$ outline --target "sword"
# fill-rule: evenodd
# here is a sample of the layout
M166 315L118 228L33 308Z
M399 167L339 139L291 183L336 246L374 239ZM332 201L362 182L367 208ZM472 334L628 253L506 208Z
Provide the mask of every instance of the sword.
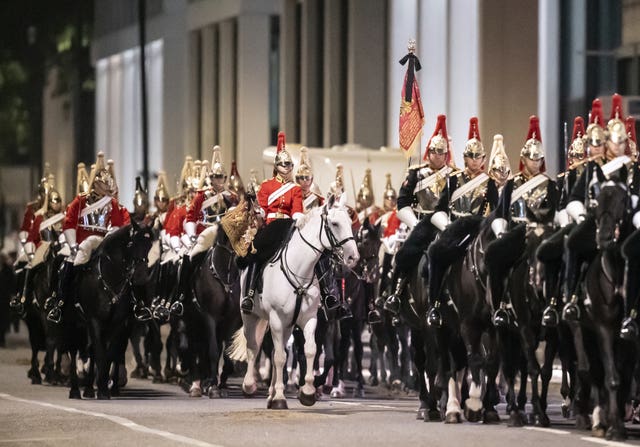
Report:
M563 125L564 139L564 168L565 172L569 167L568 165L567 167L568 157L568 144L569 146L568 139L568 131L567 122L565 121Z

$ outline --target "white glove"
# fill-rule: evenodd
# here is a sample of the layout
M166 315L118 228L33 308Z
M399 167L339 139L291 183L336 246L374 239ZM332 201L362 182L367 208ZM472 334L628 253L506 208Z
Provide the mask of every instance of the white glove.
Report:
M293 214L292 218L297 221L299 219L304 216L304 214L299 212Z
M171 236L170 239L170 245L172 249L175 253L178 253L181 248L182 245L181 244L180 237L176 236Z
M499 238L504 233L505 233L508 227L508 222L503 218L497 218L492 221L491 226L492 231L494 232L495 236Z
M28 232L26 231L21 231L18 233L18 237L21 244L24 246L27 241L28 237Z
M167 251L171 249L170 237L166 232L164 229L160 231L160 239L162 243L162 250L163 252Z
M566 207L566 210L569 216L577 223L584 221L585 217L586 210L583 203L577 200L575 200L568 203Z
M64 237L66 241L70 248L74 246L77 246L76 237L76 230L75 228L71 228L63 231Z
M29 241L24 244L24 249L25 253L30 261L32 261L35 256L36 247L34 243L30 241Z
M190 239L194 239L196 236L196 226L197 226L196 222L186 221L184 224L184 229L186 233Z
M632 195L631 196L631 201L632 209L634 209L637 207L639 199L638 195L634 194Z
M385 252L389 254L393 254L395 251L396 244L397 240L395 235L391 235L381 239Z
M412 230L418 222L418 220L412 208L408 206L406 206L397 211L397 216L400 221L407 225L408 229Z
M434 213L431 218L431 223L437 228L441 231L445 231L444 230L450 223L449 218L447 213L443 211L439 211L435 213Z
M183 246L188 250L194 245L195 241L195 235L193 239L190 237L185 233L180 237Z
M554 222L555 224L561 228L564 228L566 225L570 223L570 218L565 208L555 213Z
M640 228L640 211L637 211L634 215L632 219L632 222L634 226L636 229Z

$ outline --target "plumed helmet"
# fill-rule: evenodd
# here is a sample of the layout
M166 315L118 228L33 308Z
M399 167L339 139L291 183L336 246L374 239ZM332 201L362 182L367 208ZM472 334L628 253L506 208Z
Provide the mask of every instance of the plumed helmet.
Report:
M541 168L541 172L545 171L544 157L545 157L544 149L542 142L541 133L539 123L539 118L534 115L529 118L529 128L526 141L521 151L520 155L531 160L543 160ZM524 169L524 165L521 159L520 164L520 170Z
M612 97L612 106L610 118L607 124L607 138L614 143L619 144L624 143L627 139L626 127L624 123L624 119L622 101L622 96L616 93Z
M606 137L603 127L604 125L604 121L601 100L597 98L592 101L592 108L589 117L589 124L585 132L585 135L588 145L596 147L604 144Z
M463 156L473 158L480 158L486 156L486 152L482 143L480 136L478 121L478 117L471 117L469 125L468 139L465 145Z
M629 150L631 155L637 158L637 144L635 122L635 118L632 116L628 116L625 121L627 136L628 134L628 144Z
M281 131L278 134L277 151L274 164L277 165L281 163L293 163L293 159L289 153L286 149L285 140L285 133Z
M232 161L231 172L228 179L228 186L229 191L233 192L237 195L243 195L245 191L245 188L242 180L239 174L236 161Z
M440 154L447 154L446 164L448 164L451 158L451 154L449 148L449 144L446 126L446 115L438 115L435 130L427 145L423 160L427 160L429 152L434 152Z
M579 116L574 119L574 122L572 136L572 140L568 152L567 156L568 158L567 163L569 164L570 160L575 159L583 159L586 155L585 138L584 119Z
M92 174L90 180L90 189L91 191L103 196L107 195L112 197L117 194L117 186L112 171L113 168L111 164L111 171L105 163L104 154L103 152L99 152L96 160L95 167L92 171Z
M507 177L511 174L511 169L510 162L506 153L504 145L504 137L500 134L495 134L489 162L488 173L492 178Z
M313 178L313 174L308 154L308 150L305 146L300 149L300 163L298 168L296 172L296 177L303 176L307 176Z
M179 184L180 194L184 194L193 187L194 167L194 162L192 156L186 156L181 172Z
M158 172L158 180L154 197L154 200L161 201L170 201L170 194L167 186L166 171L162 170Z
M397 202L397 191L393 188L391 180L391 173L386 173L386 182L383 201L383 208L387 211L391 211L395 206Z
M211 164L211 174L215 177L226 177L226 171L222 162L221 151L221 147L217 145L213 147L213 152Z
M82 162L77 164L77 176L76 191L76 195L85 194L89 193L90 189L90 181L89 176L86 169L86 165Z
M364 177L363 181L357 194L356 201L356 207L359 211L369 207L374 204L374 198L372 186L371 173L371 168L366 168Z
M331 184L330 188L330 192L335 195L338 196L344 192L344 169L342 163L337 163L336 167L336 171L335 180Z
M134 193L133 204L135 212L142 212L142 210L147 211L149 206L149 203L147 191L142 187L141 181L141 177L137 175L136 180L136 188Z

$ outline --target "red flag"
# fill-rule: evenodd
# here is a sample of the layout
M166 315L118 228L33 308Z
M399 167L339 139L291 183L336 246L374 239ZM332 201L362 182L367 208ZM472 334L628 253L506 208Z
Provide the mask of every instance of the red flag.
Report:
M407 61L409 62L402 89L399 123L399 143L404 152L406 157L410 157L415 152L415 147L419 145L424 123L424 113L420 97L419 87L415 77L414 68L417 70L421 69L419 61L411 50L400 62L403 66Z

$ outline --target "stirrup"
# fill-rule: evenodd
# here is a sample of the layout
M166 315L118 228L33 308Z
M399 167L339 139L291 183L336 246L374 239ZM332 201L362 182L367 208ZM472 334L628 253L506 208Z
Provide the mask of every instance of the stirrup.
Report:
M379 311L376 309L369 311L367 317L369 324L373 325L376 324L381 324L382 322L382 318Z
M387 298L384 293L383 295L379 295L374 301L374 307L378 309L383 309L384 307L384 303L386 302Z
M62 317L61 306L54 306L51 310L47 315L47 320L57 324L61 323L60 322Z
M336 310L340 305L340 301L332 294L328 294L322 298L322 303L328 312L329 311Z
M542 326L552 328L558 327L560 318L557 310L554 304L550 304L550 305L546 307L543 313L542 318Z
M45 300L44 306L44 310L47 311L51 310L54 306L56 301L56 296L54 295L52 295Z
M341 320L350 319L348 318L353 318L353 315L351 309L348 304L347 304L343 302L337 309L336 315L336 319L340 321Z
M494 312L493 319L493 323L495 327L501 328L505 328L511 325L511 319L507 309L502 306Z
M159 305L156 306L153 311L153 317L158 320L168 320L170 316L170 312L169 311L165 306L164 300L162 300Z
M16 295L12 297L9 303L9 306L12 308L18 308L20 305L20 300L17 295Z
M440 305L439 301L427 311L427 325L434 328L441 328L443 323L442 315L439 310Z
M184 307L181 301L179 300L171 304L169 311L170 314L178 316L182 316L184 312Z
M383 305L383 309L395 315L399 313L401 305L400 299L399 298L396 294L392 294L385 300Z
M254 302L252 298L248 296L244 298L243 298L240 306L243 313L247 314L251 314L253 310L254 306Z
M634 318L630 317L626 317L623 321L621 326L620 333L620 337L625 340L629 341L633 341L637 340L639 331L638 325Z
M571 301L566 304L563 309L562 314L562 319L566 321L570 321L575 322L579 321L581 316L580 308L579 308L576 295L573 295Z
M150 309L144 305L140 305L136 303L133 310L135 319L140 322L148 321L152 319L153 315Z

